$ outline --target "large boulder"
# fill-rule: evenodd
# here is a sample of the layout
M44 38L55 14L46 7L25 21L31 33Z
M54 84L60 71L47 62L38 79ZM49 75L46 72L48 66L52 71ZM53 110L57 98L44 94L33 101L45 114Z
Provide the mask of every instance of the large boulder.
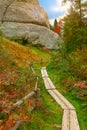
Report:
M8 7L15 1L13 0L0 0L0 21L3 21L4 16Z
M41 7L40 6L38 2L38 0L0 0L0 21L5 22L3 21L12 22L27 23L31 23L38 24L44 26L49 27L49 23L48 16L44 9Z
M31 23L38 24L40 25L49 27L49 23L47 14L44 10L43 8L38 5L33 4L25 2L26 3L22 2L15 2L11 4L7 10L5 15L3 21L15 22L24 23Z
M38 4L39 6L39 4L38 0L17 0L15 1L22 2L27 2L28 4L28 2L32 4Z
M2 30L2 34L6 37L14 39L25 39L29 42L27 43L33 43L31 44L36 45L38 44L42 46L44 46L49 49L57 49L58 47L57 43L59 38L57 34L53 32L49 29L49 20L47 14L43 8L41 7L40 6L38 0L0 0L0 29Z
M25 23L27 24L23 23L8 22L4 22L2 25L1 30L2 28L3 34L4 36L9 38L10 36L10 38L19 39L24 39L28 41L28 43L32 43L34 45L39 45L44 46L48 49L58 49L58 44L57 46L58 41L58 37L59 39L58 35L53 32L54 31L48 30L50 29L43 26L33 24Z

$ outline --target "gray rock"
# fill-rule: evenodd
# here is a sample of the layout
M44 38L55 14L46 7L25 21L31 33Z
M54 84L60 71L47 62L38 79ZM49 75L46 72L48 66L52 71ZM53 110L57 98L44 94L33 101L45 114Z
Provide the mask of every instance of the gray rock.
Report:
M32 4L38 4L39 6L39 4L38 0L17 0L15 1L22 2L27 2L28 4L28 2Z
M15 0L0 0L0 20L3 20L5 14L7 9L14 1Z
M39 44L39 34L36 32L34 31L32 32L28 35L27 33L26 38L30 44L31 43L33 44L31 45L35 45Z
M48 16L45 10L41 7L40 6L38 2L38 0L0 0L0 21L14 22L31 23L38 24L40 25L49 27L49 23Z
M18 23L8 22L4 22L1 27L2 32L4 36L9 38L16 39L22 39L24 38L28 40L28 43L36 44L36 45L38 44L47 48L48 49L58 49L58 40L59 38L57 34L50 30L46 27L38 25L31 24L27 23L26 24L24 23Z
M38 5L30 4L32 3L22 2L15 2L11 4L7 10L5 15L4 17L4 21L12 22L27 23L31 23L38 24L40 25L49 27L49 23L47 14L44 10L43 8Z
M49 49L58 49L58 44L57 46L58 40L60 40L58 35L49 29L49 22L47 14L43 8L41 7L40 6L38 0L0 0L0 29L5 37L11 38L14 39L24 39L28 41L28 43L32 43L34 45L40 45L45 47Z

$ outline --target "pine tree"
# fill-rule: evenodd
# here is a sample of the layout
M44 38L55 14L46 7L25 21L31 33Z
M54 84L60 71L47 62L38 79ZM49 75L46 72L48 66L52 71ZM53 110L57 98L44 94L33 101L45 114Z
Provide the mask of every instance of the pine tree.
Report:
M70 9L69 10L68 14L64 19L64 34L65 46L67 51L71 51L77 48L83 49L82 48L82 46L85 44L87 44L87 25L84 19L85 19L85 15L87 10L86 7L87 9L87 2L83 2L83 0L82 1L80 0L72 0L74 1L68 0L64 0L64 2L70 1L71 5Z
M57 19L55 19L54 22L54 28L57 23Z

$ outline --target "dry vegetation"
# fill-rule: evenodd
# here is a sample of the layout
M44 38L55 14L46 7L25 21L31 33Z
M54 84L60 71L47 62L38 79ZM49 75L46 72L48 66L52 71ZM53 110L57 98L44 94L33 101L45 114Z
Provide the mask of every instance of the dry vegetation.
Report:
M2 37L0 37L0 130L8 130L12 127L17 123L17 121L23 120L24 121L28 121L32 122L31 116L30 118L29 115L31 107L31 106L35 106L35 99L33 98L24 102L20 108L19 106L16 108L12 108L12 110L8 109L10 105L11 107L13 104L14 103L21 99L29 93L34 89L35 81L36 80L32 81L31 77L33 77L33 75L31 71L29 69L29 64L26 63L30 62L28 63L35 61L39 61L41 58L29 50L29 48L26 48L14 42L12 42Z

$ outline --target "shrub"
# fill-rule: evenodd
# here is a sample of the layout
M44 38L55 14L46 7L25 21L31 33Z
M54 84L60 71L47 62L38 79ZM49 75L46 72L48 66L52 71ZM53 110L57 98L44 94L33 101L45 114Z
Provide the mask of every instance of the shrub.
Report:
M71 64L70 65L71 70L73 74L77 76L80 80L87 80L87 48L85 48L81 50L79 49L78 49L70 54L69 56L69 60Z

